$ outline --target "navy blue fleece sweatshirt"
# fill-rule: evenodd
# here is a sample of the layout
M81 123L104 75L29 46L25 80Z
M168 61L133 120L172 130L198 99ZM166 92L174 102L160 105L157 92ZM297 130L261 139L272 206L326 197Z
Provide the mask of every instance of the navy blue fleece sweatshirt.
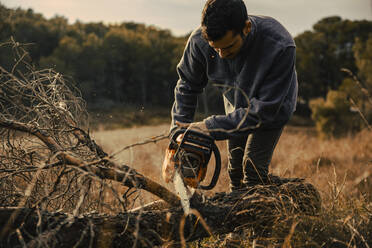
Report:
M183 56L177 67L179 78L175 90L175 100L172 110L172 127L176 121L187 123L193 122L194 115L197 102L197 95L202 92L208 82L217 84L222 90L225 106L226 115L213 115L204 120L212 136L217 140L221 140L249 133L258 128L274 128L283 126L288 121L295 109L298 89L295 67L295 44L290 34L281 24L271 17L259 16L248 16L252 23L252 30L245 39L238 55L232 59L221 59L217 53L202 36L200 27L191 34L186 45Z

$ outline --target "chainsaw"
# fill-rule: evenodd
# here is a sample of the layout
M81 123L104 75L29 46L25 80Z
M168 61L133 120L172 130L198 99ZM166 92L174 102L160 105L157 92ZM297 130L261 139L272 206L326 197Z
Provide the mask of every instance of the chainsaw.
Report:
M173 132L170 138L170 142L167 151L168 156L167 157L169 161L165 164L174 166L174 172L173 181L175 189L181 198L181 203L186 214L189 210L190 206L189 198L192 196L189 188L195 189L210 190L214 188L218 180L221 169L221 160L219 151L212 137L203 133L190 129L180 128ZM208 165L213 152L215 160L214 172L210 182L202 185L201 183L205 178L208 169Z

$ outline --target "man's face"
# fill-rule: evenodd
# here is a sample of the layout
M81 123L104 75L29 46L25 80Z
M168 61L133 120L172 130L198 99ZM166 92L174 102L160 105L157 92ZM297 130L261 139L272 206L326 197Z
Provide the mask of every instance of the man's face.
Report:
M208 42L211 47L218 53L221 58L231 59L235 57L239 52L242 46L244 41L243 36L244 38L243 34L236 33L232 30L230 30L226 32L226 33L222 38L216 41L210 41Z

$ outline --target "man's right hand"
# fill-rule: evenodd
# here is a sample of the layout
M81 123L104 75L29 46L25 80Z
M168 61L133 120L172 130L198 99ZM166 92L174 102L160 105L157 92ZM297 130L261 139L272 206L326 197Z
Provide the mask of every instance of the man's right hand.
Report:
M175 150L170 150L168 147L166 150L164 159L162 167L162 174L163 180L167 183L173 181L173 177L175 172L175 162L173 161L173 157L175 153Z
M176 150L172 150L168 148L167 148L165 152L165 155L162 167L162 174L163 180L167 183L168 183L174 180L173 179L175 171L175 166L174 157ZM185 134L181 134L177 136L176 141L179 145L180 144L184 135Z

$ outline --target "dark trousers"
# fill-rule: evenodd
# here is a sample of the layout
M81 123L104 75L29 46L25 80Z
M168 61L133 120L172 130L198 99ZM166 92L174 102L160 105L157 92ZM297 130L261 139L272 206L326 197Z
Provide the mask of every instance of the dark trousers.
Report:
M227 140L228 154L228 171L230 179L230 186L231 190L239 189L247 185L265 184L267 182L267 178L269 167L273 154L274 150L283 130L283 127L276 129L262 130L258 130L248 135Z

